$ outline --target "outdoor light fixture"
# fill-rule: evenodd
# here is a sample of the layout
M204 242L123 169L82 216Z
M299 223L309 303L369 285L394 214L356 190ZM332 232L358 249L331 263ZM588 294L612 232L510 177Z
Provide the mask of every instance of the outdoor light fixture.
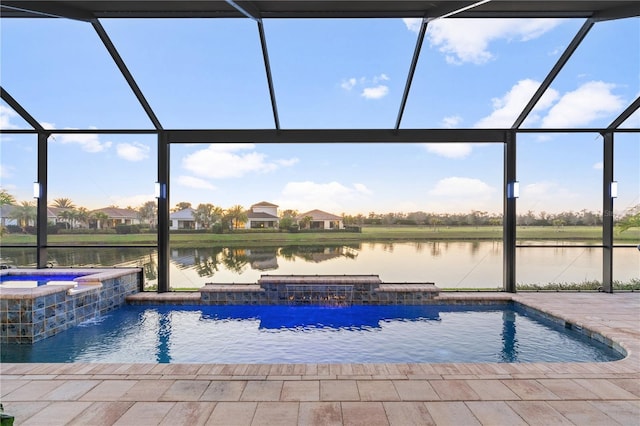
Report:
M618 182L616 181L612 181L611 184L610 188L610 192L611 198L617 198L618 196Z
M36 198L40 198L41 194L41 187L39 182L34 182L33 185L33 197Z
M507 197L512 199L514 198L518 198L519 196L519 183L518 181L514 181L507 184Z
M155 182L155 189L154 194L155 192L155 198L159 199L163 198L162 199L166 197L166 193L165 188L166 188L165 184L159 182Z

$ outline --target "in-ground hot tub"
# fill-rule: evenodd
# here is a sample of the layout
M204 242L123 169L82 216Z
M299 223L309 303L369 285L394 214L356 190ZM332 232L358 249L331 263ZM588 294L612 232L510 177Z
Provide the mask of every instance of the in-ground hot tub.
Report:
M30 282L29 286L15 285L21 281L13 281L13 285L0 283L0 343L32 343L54 335L82 322L115 309L124 304L126 297L139 291L144 283L141 268L83 269L57 269L12 269L0 271L3 280L12 277L17 277L24 282ZM64 277L63 280L54 279Z

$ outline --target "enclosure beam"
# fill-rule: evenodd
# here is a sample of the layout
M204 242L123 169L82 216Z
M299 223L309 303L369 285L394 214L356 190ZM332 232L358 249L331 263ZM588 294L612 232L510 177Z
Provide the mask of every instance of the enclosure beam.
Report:
M280 124L277 105L276 98L271 69L268 53L266 38L262 21L257 19L257 26L258 28L265 69L267 80L274 119L275 128L280 130Z
M428 23L427 19L423 19L421 25L414 51L403 94L399 109L395 126L395 130L399 129L412 83L424 38L427 30Z
M516 195L513 190L516 179L516 131L507 132L507 139L504 145L504 173L503 196L503 286L505 292L516 293Z
M630 117L634 112L640 108L640 96L639 96L613 121L611 123L607 128L608 132L613 130L616 129Z
M603 271L602 288L604 292L613 293L613 230L614 224L613 207L614 201L612 191L612 184L614 176L613 170L614 166L613 162L614 146L614 137L613 133L607 133L603 135L604 154L603 152L603 232L602 236L603 256Z
M40 131L44 130L41 124L18 102L7 92L4 88L0 87L0 97L30 125L35 129Z
M169 174L169 144L166 132L161 132L158 137L158 167L157 184L157 213L158 217L157 224L158 275L158 287L157 291L161 293L170 291L169 274L170 259L169 244Z
M36 220L36 264L37 268L45 268L47 265L47 227L48 223L47 206L48 181L47 177L48 163L48 133L39 133L37 147L37 178L36 185L37 193L33 193L37 201L36 209L37 213Z

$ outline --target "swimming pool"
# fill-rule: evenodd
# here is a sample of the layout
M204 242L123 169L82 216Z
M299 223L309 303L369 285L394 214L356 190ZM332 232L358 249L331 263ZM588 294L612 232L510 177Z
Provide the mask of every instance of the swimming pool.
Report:
M63 283L66 284L73 284L75 278L87 275L88 274L72 274L68 273L60 274L44 274L22 273L8 273L0 275L0 286L8 288L31 288L49 284Z
M624 356L601 343L531 313L514 304L490 306L446 306L442 305L321 307L317 306L125 306L109 314L74 327L50 338L29 345L3 344L1 362L98 362L121 363L337 363L426 362L433 363L456 362L600 362L619 360Z

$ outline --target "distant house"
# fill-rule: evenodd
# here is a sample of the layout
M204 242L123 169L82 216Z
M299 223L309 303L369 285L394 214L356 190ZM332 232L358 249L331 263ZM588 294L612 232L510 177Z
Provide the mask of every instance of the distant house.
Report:
M279 224L279 219L277 213L277 205L263 201L259 203L252 205L247 213L247 220L245 224L245 229L277 228Z
M339 216L316 209L300 214L295 218L301 229L344 229L343 217ZM305 219L306 217L310 217L311 219L308 225L304 225Z
M101 223L101 227L111 228L120 225L129 225L140 224L140 220L136 211L131 209L125 209L114 207L107 207L105 208L97 209L92 211L91 213L98 213L100 212L106 214L107 218Z
M195 210L192 208L187 208L170 214L170 230L196 230L201 228L200 224L195 220L193 214Z

